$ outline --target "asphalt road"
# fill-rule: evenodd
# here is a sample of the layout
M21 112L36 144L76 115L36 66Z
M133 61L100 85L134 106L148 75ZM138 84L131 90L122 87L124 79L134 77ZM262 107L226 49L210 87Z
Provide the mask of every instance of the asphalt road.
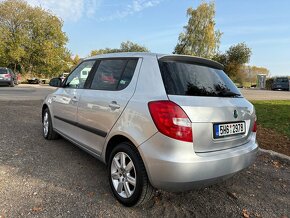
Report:
M0 100L8 100L6 101L13 100L43 100L47 95L55 90L55 88L45 85L31 85L21 84L19 85L14 87L0 86Z
M204 189L183 193L177 193L157 192L155 197L150 204L137 208L126 208L121 205L112 197L107 179L106 166L64 139L53 141L44 140L42 136L41 118L40 113L42 100L16 101L4 101L0 95L0 217L116 217L242 217L248 214L252 217L275 217L290 216L290 196L289 192L290 182L290 162L264 153L259 155L255 165L240 173L233 178L233 185L223 183Z
M290 100L290 91L275 91L265 90L247 89L241 89L241 91L245 98L246 98L249 100Z

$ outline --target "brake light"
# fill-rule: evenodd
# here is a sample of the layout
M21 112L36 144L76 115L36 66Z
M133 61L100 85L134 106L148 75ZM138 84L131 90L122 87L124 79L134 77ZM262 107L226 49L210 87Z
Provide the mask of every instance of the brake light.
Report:
M169 137L179 140L189 142L193 142L192 131L192 125L190 120L186 113L182 110L180 106L170 101L157 101L149 102L148 105L151 116L158 130L163 134Z
M11 75L9 74L4 74L4 78L11 78Z
M253 127L252 132L257 132L257 124L256 119L255 119Z

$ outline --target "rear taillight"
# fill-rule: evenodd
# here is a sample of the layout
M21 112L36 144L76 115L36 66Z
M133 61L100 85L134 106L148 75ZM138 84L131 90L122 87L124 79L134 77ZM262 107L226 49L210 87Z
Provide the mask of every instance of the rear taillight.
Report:
M11 75L9 74L4 74L4 78L11 78Z
M182 110L180 106L170 101L157 101L149 102L148 107L153 120L158 130L163 134L169 137L179 140L189 142L193 142L192 131L192 125L190 120L186 113Z
M255 119L253 127L252 132L257 132L257 124L256 119Z

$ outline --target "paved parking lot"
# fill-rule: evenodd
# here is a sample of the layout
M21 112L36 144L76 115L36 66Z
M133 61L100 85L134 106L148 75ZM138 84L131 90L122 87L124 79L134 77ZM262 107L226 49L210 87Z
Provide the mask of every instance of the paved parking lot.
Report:
M249 100L290 100L290 91L273 91L265 90L247 89L241 89L242 94Z
M289 161L264 154L260 154L255 165L235 176L233 186L223 183L204 189L183 193L169 193L161 191L157 193L155 198L150 204L137 208L126 208L120 205L111 195L109 185L107 181L106 166L64 139L54 141L46 141L42 137L40 109L41 111L41 100L17 101L3 101L3 96L0 96L0 217L108 217L205 217L241 217L248 214L252 217L275 217L290 216L290 205L289 196L290 178ZM35 90L36 96L41 97Z

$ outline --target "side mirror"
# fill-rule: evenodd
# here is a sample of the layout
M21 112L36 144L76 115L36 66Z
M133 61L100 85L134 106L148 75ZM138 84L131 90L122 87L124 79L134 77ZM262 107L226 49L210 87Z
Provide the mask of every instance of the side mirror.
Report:
M49 85L55 87L61 87L62 85L62 80L59 78L54 78L50 80Z

